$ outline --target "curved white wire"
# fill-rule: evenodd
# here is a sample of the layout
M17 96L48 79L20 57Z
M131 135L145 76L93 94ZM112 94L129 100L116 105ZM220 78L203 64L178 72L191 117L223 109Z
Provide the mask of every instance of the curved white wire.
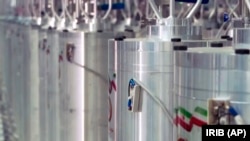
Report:
M152 99L158 104L159 104L159 105L162 109L171 123L174 124L174 120L169 111L165 106L160 99L155 96L154 96L153 92L149 90L146 86L147 85L145 85L140 81L134 78L133 79L134 81L141 86Z
M249 0L245 0L246 5L250 13L250 1Z
M29 7L31 12L32 16L36 17L37 16L35 11L34 8L34 0L31 0L29 5L31 6Z
M81 12L85 13L84 8L83 10L82 4L85 4L80 2L83 0L79 0L77 1L79 4L78 3L79 7L79 8Z
M140 11L138 1L136 0L134 0L135 9L134 14L135 17L137 14L140 16L140 19L143 15L144 14Z
M213 5L214 3L212 11L210 13L208 19L211 20L216 13L217 3L217 1L214 1Z
M149 3L151 7L154 12L155 15L159 20L163 18L162 17L161 14L160 14L158 9L157 9L156 5L153 0L148 0L148 4Z
M121 12L123 18L126 19L128 17L124 11Z
M127 13L123 12L125 13L122 13L127 15L124 17L129 17L129 19L132 15L131 14L131 9L130 0L124 0L126 7L127 12L126 10Z
M24 16L32 16L32 12L30 8L31 0L27 0L27 4L25 6L25 12L28 12L25 14L28 14Z
M78 3L80 11L80 13L81 13L86 17L84 18L88 18L88 15L84 10L82 6L83 5L87 2L84 2L83 0L78 0L79 5ZM81 1L82 1L84 3L81 3Z
M53 16L58 20L60 19L60 18L55 11L54 6L54 0L50 0L51 8Z
M228 0L226 0L227 5L229 6L230 10L229 16L231 16L234 12L236 15L237 17L237 15L234 10L239 6L239 0L237 3L235 7L233 8L231 7ZM224 22L220 28L216 35L216 37L217 39L220 35L223 29L226 24L226 22Z
M196 4L194 5L192 9L189 13L186 18L191 18L195 13L201 4L202 2L202 0L197 0Z
M236 14L235 10L239 5L239 0L238 0L236 5L235 6L231 5L230 6L229 0L226 0L226 3L230 11L235 17L239 17L237 13Z
M149 5L150 4L146 3L146 18L149 18Z
M66 1L68 0L62 0L63 8L63 12L65 17L66 15L70 20L72 23L73 19L73 18L70 14L67 8L67 2Z
M109 0L108 3L108 9L106 13L105 14L102 19L104 20L108 18L109 15L112 10L112 0Z
M45 10L45 0L40 0L39 6L40 4L41 6L41 11Z
M175 0L170 0L169 9L169 17L174 17L175 9Z

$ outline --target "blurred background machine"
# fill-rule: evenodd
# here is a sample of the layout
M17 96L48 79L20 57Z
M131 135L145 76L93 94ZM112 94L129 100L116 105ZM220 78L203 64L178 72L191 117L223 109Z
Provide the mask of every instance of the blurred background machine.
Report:
M201 126L207 124L249 124L247 117L249 113L248 90L248 61L250 38L249 22L250 0L107 0L0 0L0 141L134 141L201 141Z

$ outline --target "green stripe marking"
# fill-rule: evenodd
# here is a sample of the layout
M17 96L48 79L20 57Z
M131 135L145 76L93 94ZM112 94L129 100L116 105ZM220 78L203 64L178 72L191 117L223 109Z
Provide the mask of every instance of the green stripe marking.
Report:
M196 107L194 111L197 113L199 113L199 114L204 116L207 117L208 113L206 109L200 107Z
M191 113L183 107L180 107L175 110L177 114L177 112L179 112L187 118L189 118L189 119L193 116L192 113ZM207 113L208 114L206 109L202 108L197 106L194 110L194 112L199 114L205 117L207 117Z

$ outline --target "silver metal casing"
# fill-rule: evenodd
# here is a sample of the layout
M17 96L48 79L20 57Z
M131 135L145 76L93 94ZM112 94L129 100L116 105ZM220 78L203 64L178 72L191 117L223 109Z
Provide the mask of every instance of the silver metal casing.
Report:
M39 30L39 42L38 46L39 50L38 49L38 54L39 60L38 58L39 66L39 109L40 115L39 113L40 119L40 136L43 141L48 141L48 118L48 104L47 85L47 81L48 77L47 70L48 66L47 57L48 59L46 50L48 45L47 40L47 32L48 28L42 27L40 27Z
M139 39L128 39L120 41L110 40L109 43L109 79L110 83L109 90L109 100L110 104L109 113L109 134L110 140L115 141L132 140L136 141L141 140L145 141L148 140L175 140L176 134L173 129L178 127L173 126L173 120L168 118L162 110L158 103L156 103L148 96L146 92L142 93L143 98L142 111L138 113L133 113L129 111L127 106L128 94L128 88L129 80L134 77L143 83L149 90L153 92L154 96L161 100L167 108L170 114L170 117L173 117L175 113L172 93L173 73L173 53L172 48L176 45L183 45L191 48L200 47L209 47L214 43L220 43L227 45L229 41L219 40L200 40L195 41L191 40L186 40L182 42L178 42L172 43L168 41L164 41L144 38Z
M131 78L135 78L142 82L148 89L152 91L155 96L163 101L164 105L173 112L171 106L173 106L170 93L171 87L172 71L172 43L170 42L156 41L144 38L146 39L127 39L123 41L119 41L109 40L109 65L110 89L109 93L110 109L109 122L110 140L117 141L124 141L128 140L133 141L149 141L156 140L158 141L173 140L173 125L169 119L165 115L159 106L148 96L146 92L142 92L142 111L138 113L133 113L129 111L127 106L129 81Z
M47 86L47 93L48 99L47 97L48 103L48 127L49 125L48 132L48 139L51 140L56 141L60 141L60 120L59 109L60 111L59 105L60 101L59 100L59 73L59 31L58 31L54 29L49 29L47 32L47 37L48 45L46 49L47 58L48 64L48 69L47 67L48 73Z
M108 139L108 114L107 116L108 108L108 96L105 94L108 90L108 76L107 78L108 70L108 39L115 37L115 33L109 32L96 33L94 32L72 31L68 32L59 32L59 44L60 48L59 53L61 60L59 64L59 74L60 112L60 123L61 129L60 131L61 141L67 141L71 140L78 141L89 140L102 141Z
M13 99L14 111L17 124L17 132L19 136L19 140L22 141L24 141L26 137L25 120L26 113L24 103L24 83L22 77L23 79L23 67L22 65L24 64L23 53L23 40L22 32L20 32L21 28L19 23L16 21L14 22L13 23L13 33L11 37L11 47L11 76L12 74L11 81L11 92L13 95Z
M175 116L176 121L178 121L178 139L190 140L195 141L200 141L201 131L201 126L208 123L208 101L209 99L229 101L243 119L245 124L249 123L248 113L249 109L249 89L246 85L248 81L249 68L248 64L249 60L249 55L245 55L235 54L233 48L195 48L185 52L180 52L176 54L174 72L175 70L174 86L175 106L177 113Z
M250 47L249 48L250 38L249 40L250 32L250 28L235 28L233 34L234 39L233 41L233 45L235 49L249 49Z

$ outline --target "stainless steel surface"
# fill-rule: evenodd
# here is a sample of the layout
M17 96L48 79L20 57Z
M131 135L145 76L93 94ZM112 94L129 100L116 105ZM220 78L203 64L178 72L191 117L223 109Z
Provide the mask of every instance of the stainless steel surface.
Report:
M132 113L128 111L127 103L128 95L128 86L130 78L135 78L142 82L147 88L154 93L155 97L159 98L165 105L164 105L174 117L173 96L172 97L173 66L173 57L172 47L175 45L187 45L191 48L198 47L210 48L212 43L220 42L227 46L227 41L219 40L202 40L204 41L183 40L183 42L173 43L166 41L155 40L153 39L141 38L143 39L128 39L121 41L109 40L109 75L110 79L109 94L110 107L109 131L109 140L116 141L130 140L134 141L157 140L175 140L176 134L173 129L174 127L171 122L166 116L159 105L152 100L144 91L143 96L143 104L141 113Z
M39 122L40 118L39 107L39 70L38 65L39 67L38 60L38 46L37 48L39 41L39 34L38 29L30 25L28 25L26 35L24 35L28 37L27 45L29 54L29 62L28 67L29 73L27 89L28 93L28 98L30 105L28 108L29 112L30 119L29 120L29 130L30 135L29 140L32 141L40 141L40 127Z
M14 103L13 101L13 103L15 111L15 115L17 123L17 128L18 134L20 139L24 139L23 138L20 134L22 134L21 128L24 128L20 125L23 123L22 118L20 112L22 112L23 108L21 105L22 99L17 94L17 90L18 88L16 82L17 84L18 80L16 77L17 73L16 65L17 67L17 61L16 56L17 58L16 52L14 52L16 47L16 42L18 42L17 37L17 24L13 22L12 25L12 36L11 34L12 39L10 40L11 58L11 76L12 74L11 81L11 91ZM21 95L21 94L22 93L18 94ZM18 100L19 99L21 100Z
M47 72L47 67L48 69L47 62L48 64L47 59L46 49L48 45L47 42L47 28L40 28L39 31L39 35L38 54L39 60L38 58L39 70L39 104L40 128L40 136L43 141L48 141L48 129L49 131L48 124L48 107L47 82L48 77Z
M23 62L23 53L22 55L23 47L22 38L20 30L21 28L18 24L17 22L13 22L12 25L12 33L10 42L11 54L11 92L13 100L13 103L15 111L15 116L17 123L17 132L19 136L19 140L22 141L24 141L26 136L25 127L24 128L25 124L26 110L24 106L24 96L23 85L24 87L22 80L22 72L23 66L22 68Z
M175 71L174 86L175 104L175 108L178 109L178 113L174 118L179 119L179 123L183 121L187 124L186 129L182 124L178 124L178 138L180 139L198 141L200 140L201 130L201 125L207 122L207 101L209 98L225 100L229 99L232 105L243 119L245 124L249 123L248 113L249 109L249 91L247 86L249 70L248 64L249 60L249 55L235 55L233 48L197 48L188 50L187 52L180 52L176 55L174 71ZM191 124L190 117L192 119L193 127ZM196 121L201 120L198 122Z
M59 32L54 29L52 29L47 32L48 39L47 37L48 44L48 48L46 50L47 54L48 66L48 77L47 81L48 87L47 91L48 97L48 121L49 125L48 134L48 140L51 141L60 141L60 124L59 105L60 101L59 100L59 36Z
M8 119L3 119L4 127L12 127L11 123L15 123L17 134L11 128L9 137L15 137L20 141L131 141L173 141L181 138L196 141L200 141L200 128L196 126L192 127L187 125L193 131L187 132L179 126L173 126L159 105L149 98L147 93L143 90L143 111L139 113L128 112L127 106L128 92L128 81L133 78L142 82L156 97L160 99L175 118L175 108L179 108L177 115L181 116L182 106L191 112L198 105L204 108L207 98L223 95L231 95L232 101L244 118L248 115L249 107L235 104L243 101L247 102L248 68L248 56L233 55L234 53L223 53L225 49L213 48L217 53L211 53L209 47L215 42L221 42L224 47L231 48L232 39L220 40L218 36L234 33L234 48L249 49L248 32L249 22L247 16L249 12L242 2L238 5L235 0L229 4L224 0L216 2L210 1L209 4L199 6L198 10L188 14L192 7L192 4L167 0L149 0L130 1L110 0L113 8L111 14L106 14L108 0L99 1L95 0L85 1L68 0L59 2L53 0L54 4L46 0L0 0L0 114L7 115L4 117L14 117L13 121ZM139 36L144 38L128 39L121 41L110 41L108 51L108 39L114 37L117 31L124 31L125 29L137 32L147 29L147 36L143 31ZM175 43L175 45L186 45L193 48L186 52L188 55L172 51L173 43L169 43L172 38L181 38L182 42ZM212 28L208 36L213 40L201 40L206 36L202 31L206 28ZM2 104L2 89L6 95L7 111ZM174 67L173 63L176 56L180 66ZM154 26L149 20L158 17ZM177 79L175 88L172 82L175 75ZM58 29L48 30L49 25ZM140 23L144 18L148 19L146 23ZM173 90L177 90L178 95L174 95ZM202 99L189 99L194 96ZM182 17L188 17L191 19L178 19ZM7 20L2 25L1 20ZM37 26L31 26L30 21ZM3 85L1 79L1 73L3 76ZM0 133L2 123L0 118ZM184 119L189 123L188 117ZM63 33L63 29L69 29ZM236 27L235 32L231 30ZM151 3L156 1L156 5ZM206 118L201 116L204 121ZM109 96L105 93L109 92Z
M239 49L249 49L250 39L248 38L250 34L250 28L235 28L233 31L233 38L234 36L233 44L234 48Z
M172 37L173 38L179 38L189 40L201 40L202 38L202 32L201 27L197 26L171 26L166 25L162 26L157 25L155 26L149 26L148 31L148 38L157 38L163 40L170 41Z
M60 48L59 55L62 55L63 59L59 64L59 76L60 84L59 88L60 98L60 124L61 128L60 133L60 141L67 141L71 140L76 141L90 140L101 141L108 139L108 127L107 123L108 119L108 98L106 94L108 90L108 66L107 62L108 58L107 39L115 37L114 33L93 33L76 31L72 32L59 32L59 44ZM67 47L75 47L74 49Z
M155 96L160 98L168 109L172 107L170 94L171 86L172 72L170 67L172 63L171 44L170 42L161 42L144 39L130 39L122 41L109 41L109 73L110 81L114 81L117 89L114 89L113 85L109 86L114 91L108 95L110 95L110 102L112 111L112 115L109 127L112 132L110 134L110 139L114 141L124 141L128 140L133 141L149 141L156 140L160 141L167 140L173 140L173 127L157 104L144 93L143 94L143 98L142 113L132 113L128 111L127 106L129 80L134 77L144 83L155 95Z
M190 19L181 19L173 17L171 17L161 20L162 24L160 26L159 24L155 25L151 25L147 27L147 37L150 38L157 38L162 40L169 41L172 39L170 38L180 38L186 40L201 40L202 38L202 27L200 26L192 26L192 23Z

